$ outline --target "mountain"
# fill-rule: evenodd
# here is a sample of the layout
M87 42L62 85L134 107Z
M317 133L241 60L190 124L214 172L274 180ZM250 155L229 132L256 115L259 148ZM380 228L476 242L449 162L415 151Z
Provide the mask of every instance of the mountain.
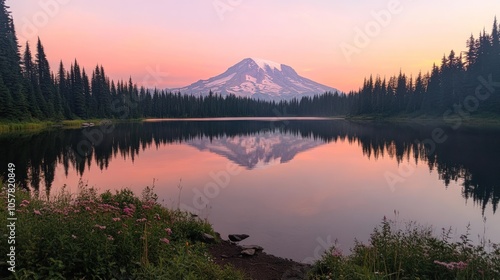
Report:
M214 138L204 138L187 141L188 145L195 147L201 151L208 151L225 157L235 163L250 170L253 169L266 168L274 165L286 163L290 161L298 154L325 144L323 141L292 134L282 134L278 132L262 132L255 135Z
M256 58L247 58L229 68L224 73L206 80L200 80L186 87L174 89L170 91L187 94L200 95L206 95L211 91L223 95L233 94L237 96L243 96L266 100L288 100L297 97L317 95L327 92L335 92L339 90L318 83L306 78L299 76L295 70L291 67L283 64Z

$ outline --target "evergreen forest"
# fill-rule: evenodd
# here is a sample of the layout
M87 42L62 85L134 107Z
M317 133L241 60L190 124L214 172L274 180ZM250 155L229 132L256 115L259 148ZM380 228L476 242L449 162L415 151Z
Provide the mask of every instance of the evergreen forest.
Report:
M134 83L132 79L115 81L110 78L101 64L92 69L84 69L76 60L68 66L61 61L55 68L49 64L41 39L33 46L26 42L18 42L13 19L4 0L0 0L0 121L8 122L55 121L78 119L124 119L202 117L309 116L377 116L384 117L399 116L466 117L472 114L498 117L500 106L500 27L495 17L491 32L481 31L476 38L471 34L464 46L465 51L456 52L452 50L447 55L443 55L440 65L434 65L428 72L420 73L415 77L402 72L392 77L369 76L358 90L345 93L333 92L319 93L315 97L278 101L268 101L230 95L226 96L211 92L198 96L158 89L145 88Z

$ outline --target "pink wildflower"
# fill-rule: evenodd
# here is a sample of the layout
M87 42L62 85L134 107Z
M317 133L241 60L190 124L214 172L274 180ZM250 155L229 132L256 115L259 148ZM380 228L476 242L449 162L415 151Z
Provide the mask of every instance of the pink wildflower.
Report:
M161 238L160 241L161 242L168 244L171 242L166 238Z
M461 270L463 270L467 268L468 264L465 262L461 261L457 263L454 263L456 269Z
M86 211L90 211L92 209L88 206L86 206L85 209Z
M41 212L38 210L34 210L34 214L39 215L41 215Z
M142 219L137 219L136 222L145 222L148 220L145 218L140 218Z
M172 230L170 228L166 228L165 230L169 236L170 235L172 234Z
M121 221L121 218L117 217L116 218L112 218L113 221L118 222L116 221Z
M108 240L113 241L114 240L113 236L109 235L107 237Z
M104 226L96 224L94 227L99 228L101 230L107 229L106 228L106 226Z
M30 202L27 200L23 200L20 205L20 207L24 207L28 206Z
M133 215L134 210L132 208L126 207L123 209L123 211L125 214L126 215L131 215L129 216Z
M445 267L449 270L464 270L467 266L468 265L467 263L462 261L458 262L452 262L448 263L435 260L434 263Z
M331 256L338 257L342 257L343 253L341 252L343 251L337 248L333 248L331 254L333 255Z
M157 212L154 216L154 217L156 220L160 220L161 219L159 214Z

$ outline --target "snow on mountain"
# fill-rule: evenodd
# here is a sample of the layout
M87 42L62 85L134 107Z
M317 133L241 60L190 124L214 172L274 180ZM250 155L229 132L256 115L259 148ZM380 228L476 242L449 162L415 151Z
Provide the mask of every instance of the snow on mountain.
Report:
M279 71L281 71L281 64L275 62L262 59L256 58L252 58L252 59L261 69L266 70L266 67L268 67L272 69L276 69Z
M225 157L233 162L250 170L255 169L268 167L289 162L298 154L303 152L325 144L323 141L319 140L292 134L282 134L278 132L262 132L254 135L215 138L207 138L195 139L187 141L189 145L195 147L201 151L208 151Z
M229 68L222 74L206 80L201 80L183 88L171 89L171 91L197 95L207 95L210 90L215 93L224 95L233 94L237 96L247 96L258 99L273 100L291 99L296 97L317 95L327 92L335 92L339 90L318 83L306 78L299 76L295 70L289 66L271 61L255 58L247 58Z

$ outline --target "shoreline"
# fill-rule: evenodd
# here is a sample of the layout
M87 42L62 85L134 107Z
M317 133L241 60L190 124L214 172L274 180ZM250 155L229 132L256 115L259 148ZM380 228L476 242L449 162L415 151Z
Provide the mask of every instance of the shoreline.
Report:
M84 120L73 120L51 121L42 121L20 122L0 122L0 134L4 133L19 132L36 132L48 130L61 128L66 129L73 129L82 128L83 123L94 123L97 127L101 123L105 121L110 121L113 123L129 123L142 122L144 119L132 119L128 120L114 119L88 119Z
M438 125L452 128L457 126L457 129L464 128L500 128L500 116L490 115L481 115L465 117L452 118L446 119L442 116L428 116L424 115L418 116L395 116L363 115L356 116L349 116L344 119L348 121L359 122L388 123L389 124L416 124L429 126L432 125Z
M291 280L314 279L379 279L396 275L396 279L473 279L496 279L500 274L500 245L485 240L479 245L474 245L467 231L458 242L452 239L450 230L437 236L431 226L424 226L415 222L398 222L384 217L381 224L374 228L368 243L357 243L346 256L335 244L322 255L321 259L315 260L313 264L306 264L268 254L260 245L238 245L238 242L248 238L248 234L228 234L228 240L222 239L211 223L187 212L169 208L159 202L153 187L146 187L138 198L129 188L114 192L109 191L101 192L81 184L76 195L63 191L52 201L41 199L35 194L18 189L15 193L15 201L10 208L15 209L16 228L23 229L13 233L20 242L12 250L26 254L23 258L15 259L16 272L12 274L0 270L0 276L4 279L23 279L28 275L41 275L46 278L51 276L50 272L54 270L63 277L76 276L94 276L106 279L125 279L120 276L134 275L134 279L163 279L179 279L188 275L197 275L196 279L242 280L247 279L270 280L274 279ZM6 200L10 192L0 178L0 199ZM8 211L0 211L0 217L7 219ZM6 268L11 264L0 261L0 267Z
M254 247L261 247L255 245L247 246L234 243L224 239L220 239L217 243L211 244L209 248L213 261L221 267L229 265L240 271L251 279L260 280L271 280L275 279L290 280L307 279L308 273L312 265L298 262L288 259L279 257L266 253L264 248L260 248L261 250L256 250L255 254L250 256L241 253L245 248Z
M212 118L214 117L200 118L167 118L159 119L155 118L149 119L144 119L143 122L156 122L179 121L277 121L300 120L345 120L345 117L319 117L311 116L299 117L295 117L289 116L291 117L218 117Z
M472 116L464 118L451 118L446 121L443 117L433 116L396 116L392 117L377 115L358 115L354 116L306 116L296 117L292 116L286 117L218 117L196 118L165 118L161 119L155 118L128 119L124 120L120 119L97 119L75 120L49 121L11 122L0 122L0 134L15 132L37 132L52 129L71 129L82 128L82 124L87 123L95 123L97 127L102 121L110 121L113 123L161 122L180 121L277 121L303 120L311 120L309 121L320 120L324 121L331 120L342 120L350 122L382 123L391 124L416 124L424 126L436 125L454 128L500 128L500 116L488 115Z

